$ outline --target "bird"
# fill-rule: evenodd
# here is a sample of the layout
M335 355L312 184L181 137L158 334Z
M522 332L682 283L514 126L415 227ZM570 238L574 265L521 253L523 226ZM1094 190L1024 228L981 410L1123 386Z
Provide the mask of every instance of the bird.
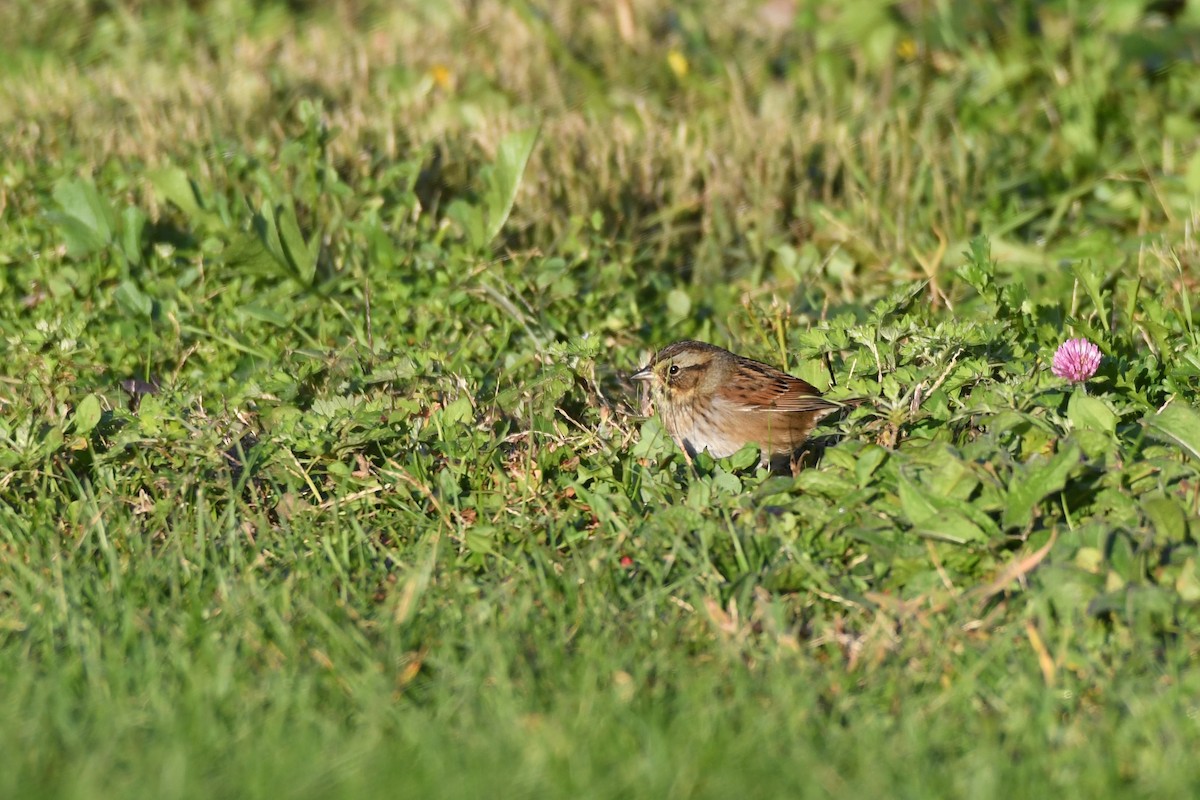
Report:
M792 459L820 420L859 401L836 402L824 398L815 386L771 366L708 343L684 339L660 350L645 367L632 374L631 380L649 385L651 397L667 431L690 461L698 452L707 451L715 458L728 457L750 443L760 446L760 465L779 471L792 464Z

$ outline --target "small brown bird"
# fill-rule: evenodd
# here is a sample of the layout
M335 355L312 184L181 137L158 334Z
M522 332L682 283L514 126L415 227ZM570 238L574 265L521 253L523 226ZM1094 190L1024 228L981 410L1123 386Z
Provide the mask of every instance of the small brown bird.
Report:
M704 449L716 458L728 457L750 442L762 448L762 464L777 470L783 469L820 420L847 405L826 400L814 386L766 364L737 355L722 348L698 341L679 341L659 351L648 365L631 376L634 381L649 382L652 397L667 431L690 458Z

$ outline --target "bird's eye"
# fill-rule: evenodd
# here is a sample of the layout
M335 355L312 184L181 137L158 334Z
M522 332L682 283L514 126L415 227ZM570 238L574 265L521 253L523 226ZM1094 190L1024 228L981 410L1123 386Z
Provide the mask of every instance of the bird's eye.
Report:
M669 367L668 372L670 376L674 376L679 373L680 369L678 365L673 364Z

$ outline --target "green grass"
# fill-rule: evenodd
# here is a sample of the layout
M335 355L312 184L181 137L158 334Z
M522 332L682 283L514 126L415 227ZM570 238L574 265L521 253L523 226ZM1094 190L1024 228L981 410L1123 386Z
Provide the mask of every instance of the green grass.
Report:
M0 12L0 797L481 797L1194 797L1200 785L1200 455L1197 202L1200 197L1200 8L1167 18L1136 3L870 3L608 3L271 3L109 4L17 1ZM655 349L681 337L709 340L869 402L828 426L822 459L794 479L754 471L754 452L688 467L626 378ZM1054 349L1069 336L1088 336L1106 357L1085 391L1050 375Z

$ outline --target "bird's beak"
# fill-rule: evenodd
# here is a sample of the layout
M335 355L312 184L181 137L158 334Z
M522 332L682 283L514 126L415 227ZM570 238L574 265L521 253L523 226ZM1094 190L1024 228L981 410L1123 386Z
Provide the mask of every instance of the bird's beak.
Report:
M631 380L638 382L647 382L652 380L653 374L650 366L646 366L638 371L631 375Z

